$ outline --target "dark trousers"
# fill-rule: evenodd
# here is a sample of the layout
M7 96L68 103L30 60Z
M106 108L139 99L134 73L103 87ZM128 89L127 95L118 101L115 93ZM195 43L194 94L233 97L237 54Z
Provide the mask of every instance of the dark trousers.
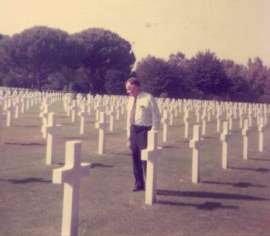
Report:
M135 186L138 187L144 187L145 183L146 171L146 161L142 161L141 158L141 150L146 148L147 146L147 134L151 127L139 126L133 125L131 126L130 135L130 147L132 154L133 168L133 172L135 180Z

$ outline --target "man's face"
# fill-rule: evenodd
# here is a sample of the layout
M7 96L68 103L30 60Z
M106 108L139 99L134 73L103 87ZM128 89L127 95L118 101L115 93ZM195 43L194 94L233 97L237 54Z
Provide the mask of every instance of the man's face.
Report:
M140 88L139 87L135 85L130 83L131 82L127 82L126 85L126 89L127 93L131 96L137 96L139 92Z

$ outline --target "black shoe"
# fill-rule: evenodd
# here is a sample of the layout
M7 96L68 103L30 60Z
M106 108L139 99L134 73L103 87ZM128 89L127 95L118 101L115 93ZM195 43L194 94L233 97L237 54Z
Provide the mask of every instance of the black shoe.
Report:
M142 191L144 190L144 187L135 187L133 190L133 192Z

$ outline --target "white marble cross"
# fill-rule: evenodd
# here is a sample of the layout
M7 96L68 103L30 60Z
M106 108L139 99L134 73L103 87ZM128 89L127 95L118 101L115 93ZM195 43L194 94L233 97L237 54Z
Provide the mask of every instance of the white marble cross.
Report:
M200 126L197 124L193 126L193 137L191 141L190 139L189 146L192 150L192 183L199 183L200 178L199 173L199 145L201 141L200 140Z
M70 106L71 116L71 121L73 124L76 120L76 100L72 100L71 107Z
M55 127L54 114L55 113L52 112L48 113L47 131L47 137L46 154L46 165L51 165L53 161L54 154L56 146L55 145L55 136L54 138Z
M219 134L220 131L220 128L221 124L220 126L221 122L221 118L220 107L218 107L217 110L216 117L217 121L216 130Z
M244 114L243 113L243 108L239 108L239 128L242 129L243 127Z
M67 141L66 144L65 165L64 167L53 170L53 184L64 184L63 208L62 215L62 225L61 236L78 236L79 216L79 201L80 183L80 179L85 176L89 176L90 167L90 163L81 163L80 159L81 151L81 141Z
M20 97L19 96L15 98L15 105L14 103L15 107L14 118L17 119L19 118L20 104Z
M168 138L168 121L169 123L168 115L168 111L166 108L163 112L163 115L161 121L163 125L162 134L162 140L163 142L167 142Z
M6 126L9 127L11 126L12 122L12 115L13 107L12 106L8 106L6 109Z
M80 135L83 135L85 132L85 115L86 117L85 105L81 105L81 110L79 111L80 123Z
M184 113L184 119L183 117L184 121L184 137L187 138L188 138L189 134L189 119L190 121L189 116L189 111L187 108Z
M103 112L99 112L99 119L97 123L96 124L96 128L97 128L99 132L98 133L99 137L98 142L98 154L102 154L104 153L105 139L105 132L106 124L105 117L105 113L102 111Z
M159 149L158 148L158 132L153 130L149 130L151 131L148 131L147 148L142 150L141 153L142 160L147 161L146 185L145 196L145 203L148 205L152 205L156 200L156 191L157 171L156 172L157 159L159 158L161 150Z
M206 112L206 108L204 108L202 114L201 120L202 124L202 127L201 132L202 136L205 136L206 134L206 124L207 120L205 119L207 119Z
M228 167L228 140L229 130L229 126L228 121L224 121L223 123L223 127L222 132L220 135L220 139L222 143L222 167L223 169L227 169Z
M173 124L173 122L174 116L172 107L170 107L168 111L169 113L168 112L169 118L169 125L172 126Z
M246 160L248 159L248 136L250 131L249 130L249 120L246 118L245 120L244 118L242 131L243 141L243 159Z
M229 126L229 131L231 132L233 129L233 114L230 114L228 118Z
M258 123L258 148L259 152L263 152L264 146L264 130L265 132L264 118L262 117L260 117Z
M109 115L109 131L112 132L114 131L114 127L115 119L116 112L114 108L112 107L111 107L108 113Z

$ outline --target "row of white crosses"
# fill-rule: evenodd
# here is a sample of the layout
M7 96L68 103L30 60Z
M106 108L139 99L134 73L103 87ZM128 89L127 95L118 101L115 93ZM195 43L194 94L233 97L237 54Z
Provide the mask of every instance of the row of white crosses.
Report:
M78 236L79 214L79 200L80 178L87 175L89 171L89 164L82 165L80 162L80 150L81 142L79 141L67 142L66 153L66 163L65 167L53 171L53 183L64 183L63 217L62 224L62 235L69 236ZM147 162L146 191L145 192L145 204L152 205L156 200L156 196L157 174L156 170L157 160L160 154L160 151L157 146L157 131L150 131L148 134L148 145L146 149L142 151L142 160L148 161ZM195 125L193 128L193 138L190 143L190 147L193 148L193 164L192 183L199 183L199 154L200 136L199 125ZM104 130L106 125L105 118L105 112L101 110L97 114L98 121L97 126L99 130L99 144L103 144L103 145L99 145L99 154L103 153L104 147ZM225 170L227 167L227 137L229 133L228 130L228 122L224 122L222 132L220 138L223 144L222 153L222 165Z
M18 119L20 115L20 114L24 114L29 108L35 105L40 101L42 95L40 92L36 92L28 93L30 92L21 91L19 92L15 91L15 92L11 94L10 92L5 94L5 96L2 96L1 99L3 107L3 112L5 112L6 116L6 126L9 127L13 124L12 123L13 119Z
M53 171L53 183L59 184L64 183L64 197L63 201L62 222L62 236L78 236L79 214L79 200L80 182L80 178L89 174L89 170L90 164L80 164L81 141L71 141L66 143L66 152L65 167L57 169ZM99 110L97 118L98 118L97 127L99 130L99 140L98 153L101 154L104 152L104 135L106 122L105 121L105 115L104 111ZM151 167L148 168L151 170ZM53 118L53 114L51 114Z
M86 169L80 164L78 151L71 151L76 149L76 145L80 145L80 141L72 141L73 148L67 148L66 161L66 166L59 170L54 171L53 178L53 182L58 183L64 183L64 203L63 212L62 235L77 235L78 229L78 209L79 191L80 177L84 176L85 171L88 172L89 164ZM146 187L145 198L146 204L152 204L156 198L156 161L159 155L159 151L157 147L157 133L150 131L148 137L148 148L142 152L142 159L147 161L148 169L147 167ZM194 168L194 182L199 181L199 151L198 149L200 140L199 135L200 135L199 126L194 126L194 137L190 145L194 150L194 160L193 164ZM101 133L99 140L103 140L104 143L105 113L104 111L98 111L98 127ZM47 122L46 123L48 134L49 134L54 126L53 118L53 114L49 113ZM222 128L221 141L226 144L228 132L228 124L222 126L227 128ZM183 106L178 106L180 103L176 103L175 107L183 112ZM175 109L169 109L170 114L178 115ZM103 153L101 150L105 148L101 145L99 148L99 153ZM227 146L224 144L223 152L226 154ZM264 127L265 123L261 121L257 123L263 124L260 127ZM243 137L249 133L243 130ZM244 121L244 130L246 130L247 125L245 125L246 121ZM188 106L190 110L194 108L191 103L191 106ZM67 161L71 159L72 165ZM47 140L50 140L49 135L47 135ZM200 121L204 119L196 118ZM208 121L211 117L207 116ZM263 132L263 128L259 129ZM68 204L64 204L67 200ZM81 111L85 110L83 107ZM224 107L221 108L225 111ZM207 112L208 115L211 112ZM98 142L102 144L102 141ZM224 158L224 164L226 159ZM69 155L68 153L73 153Z
M239 118L240 121L239 126L240 129L243 134L243 143L245 143L246 138L248 135L248 129L250 129L253 124L252 120L257 118L257 128L259 133L258 138L258 148L261 153L263 149L263 134L265 127L267 123L267 119L269 112L269 106L265 104L253 104L241 103L215 102L217 101L210 102L194 100L183 100L178 107L180 112L184 110L183 116L184 126L184 137L188 139L189 133L190 117L190 113L195 113L196 117L196 122L200 122L201 127L200 131L202 136L206 134L206 120L211 121L212 117L216 117L217 133L221 133L221 141L222 139L225 147L227 142L226 139L230 133L235 128L233 125L233 120ZM168 124L166 110L170 105L167 100L167 103L165 109L161 104L159 108L163 109L162 123L163 125L163 141L167 140L168 130L167 131ZM248 127L243 127L244 119L248 118ZM247 145L243 145L243 157L247 155L245 150ZM226 121L228 123L225 125L221 123ZM175 100L171 105L174 106ZM225 150L227 148L222 148ZM226 160L225 158L222 159Z
M91 109L95 114L95 118L96 122L99 122L99 113L101 110L104 111L106 116L109 118L105 121L110 124L108 126L110 132L114 132L115 122L116 120L120 120L120 116L124 114L123 106L125 108L124 103L122 97L116 96L100 96L98 95L94 97L92 96L87 96L87 99L81 98L72 99L72 95L66 95L63 100L64 106L65 112L66 110L68 116L71 116L71 122L74 123L78 115L80 118L80 134L84 134L84 123L88 115L89 117Z
M206 122L212 121L212 117L216 117L217 128L216 130L219 135L220 140L222 144L222 151L221 155L222 159L222 169L228 169L228 141L232 130L237 128L233 124L234 120L238 118L240 121L239 126L243 139L242 155L244 160L246 160L248 156L248 136L252 127L254 119L257 119L258 141L258 148L261 153L263 150L263 134L266 125L269 112L269 106L260 104L233 103L229 102L210 102L191 100L182 101L182 103L176 103L179 107L175 106L175 101L169 102L168 101L164 102L159 100L159 105L162 116L161 121L163 129L162 132L162 136L163 142L166 142L168 138L168 116L174 111L171 107L179 109L180 114L183 110L183 117L185 128L184 137L188 138L188 133L190 118L190 113L195 113L196 117L195 124L198 122L200 126L195 125L193 133L193 138L189 145L193 150L193 155L192 182L197 183L199 180L199 147L204 135L206 135ZM178 114L176 111L174 114Z
M41 119L41 130L42 136L45 140L47 137L47 130L49 122L49 106L56 102L57 101L62 99L62 98L61 94L57 93L57 94L50 93L52 94L44 93L42 97L40 107L40 111L39 116Z
M198 183L199 181L199 150L200 138L199 125L194 125L193 128L193 138L190 142L190 148L192 148L192 182L194 183ZM223 127L222 131L220 135L220 139L222 143L222 168L227 170L228 166L228 140L230 127L229 126L229 122L224 120L222 128ZM249 121L247 117L243 122L242 133L243 141L243 145L242 149L243 153L242 155L244 160L248 160L248 136L250 132ZM259 120L258 130L259 132L258 148L261 153L263 150L263 131L265 128L264 118L263 120L262 116Z
M78 236L79 230L79 203L80 183L80 179L85 176L89 176L90 163L81 163L80 159L81 155L81 141L77 140L73 141L66 142L65 166L64 167L53 170L53 183L58 184L64 184L63 206L62 209L62 219L61 236ZM146 149L142 151L142 160L147 161L146 191L145 192L145 203L148 205L152 205L156 200L156 196L157 174L156 170L157 166L157 160L159 156L160 151L157 147L158 141L158 131L148 131L148 144ZM104 112L100 114L103 116Z

